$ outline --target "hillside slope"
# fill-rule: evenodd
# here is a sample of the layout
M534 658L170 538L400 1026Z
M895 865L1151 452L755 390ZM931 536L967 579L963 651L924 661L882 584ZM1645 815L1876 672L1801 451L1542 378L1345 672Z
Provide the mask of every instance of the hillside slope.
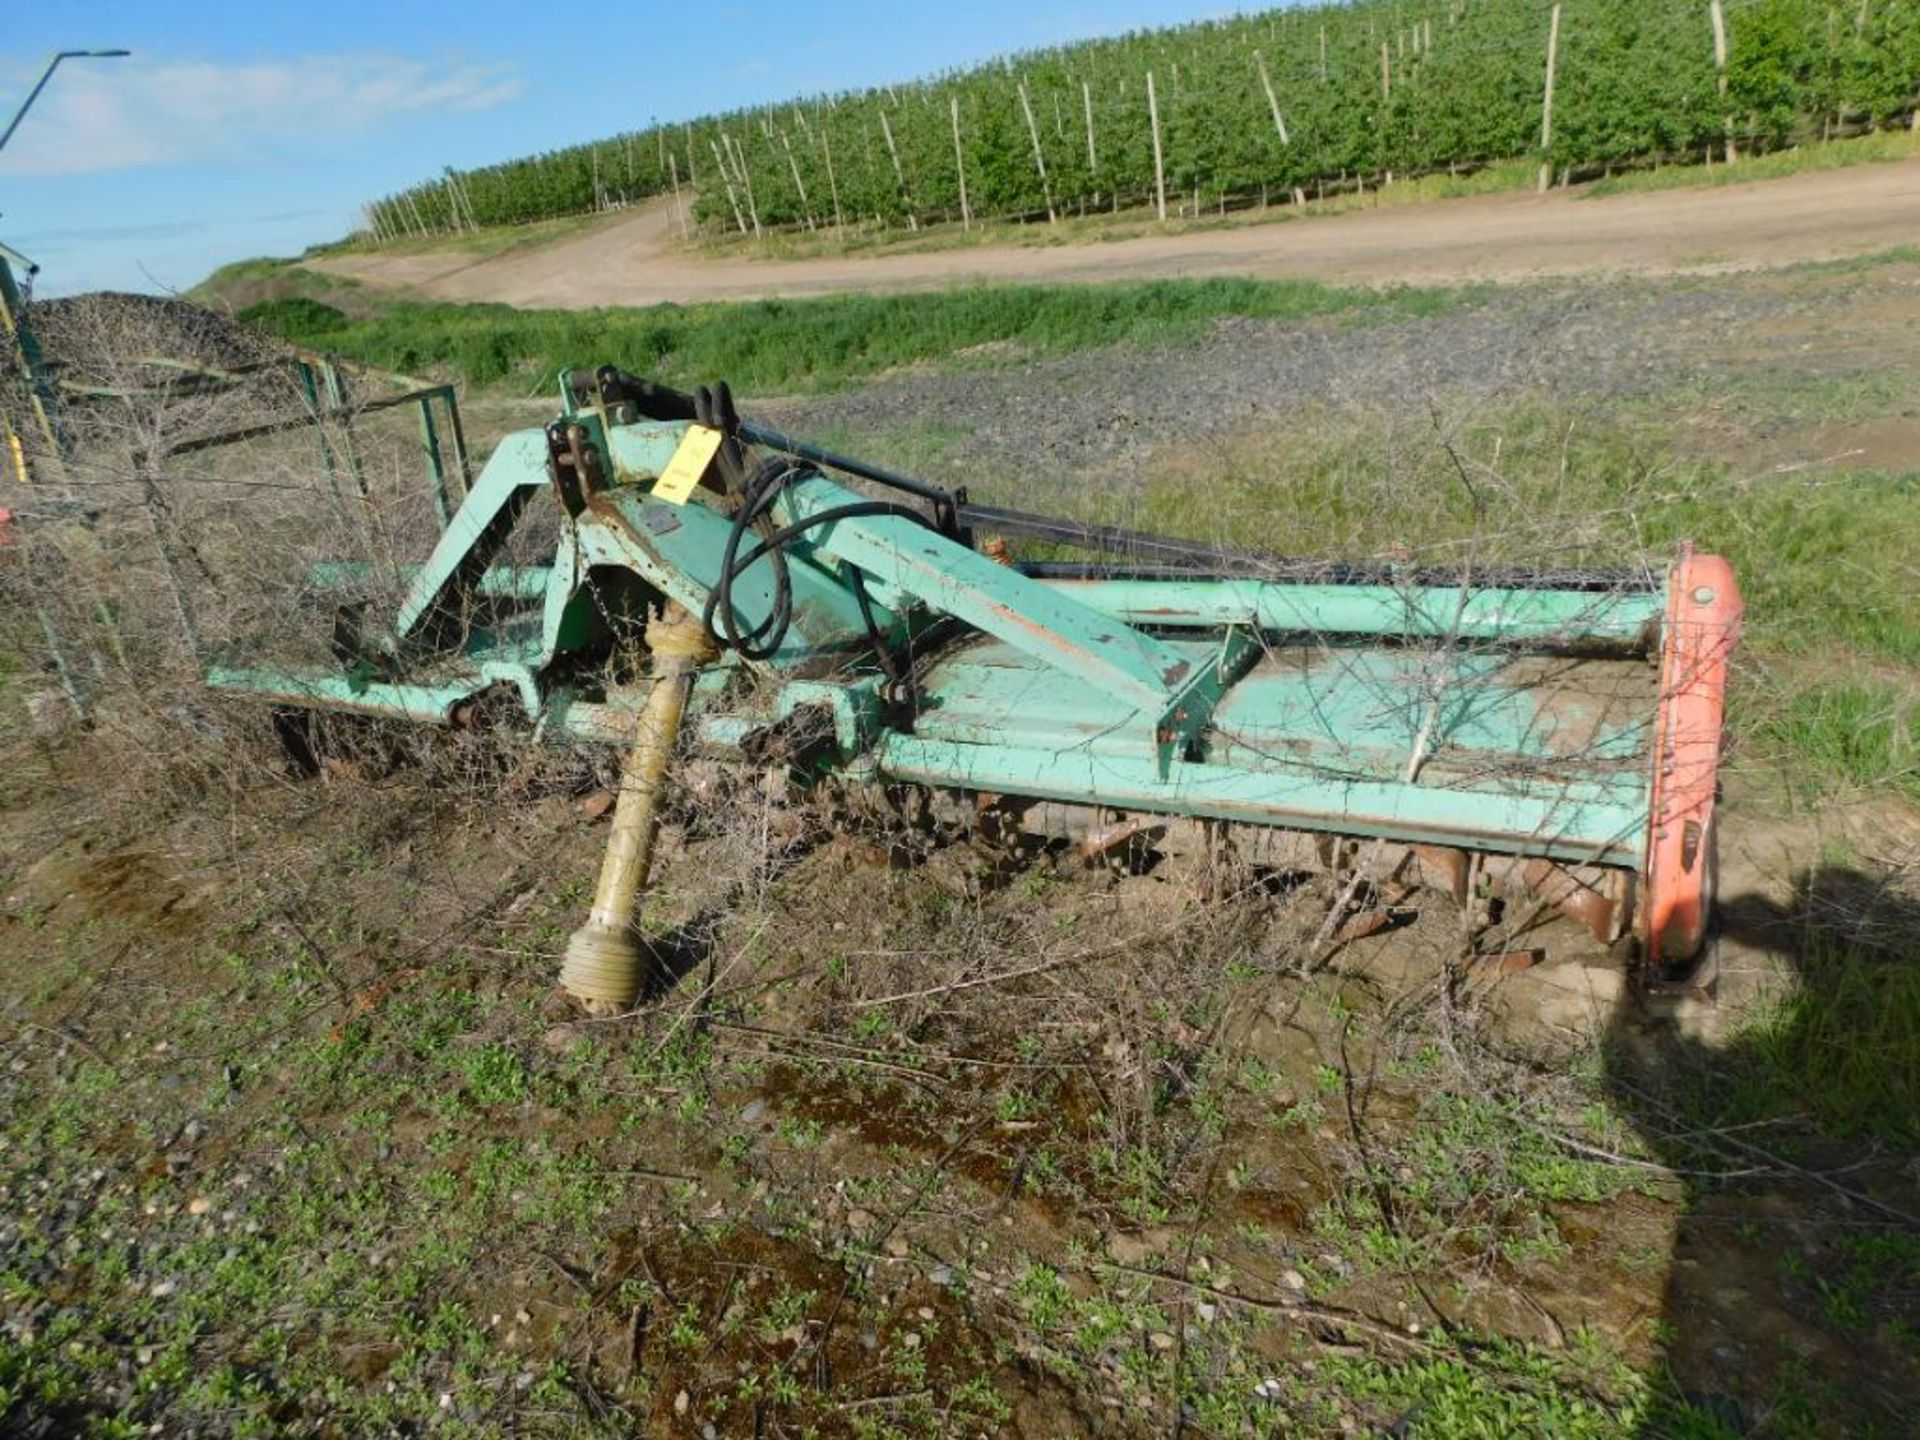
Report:
M916 81L715 114L433 178L368 206L368 230L383 240L599 212L653 195L692 193L697 217L712 231L748 233L850 222L905 228L964 217L1032 218L1186 199L1194 209L1214 210L1221 201L1445 172L1523 158L1578 177L1616 168L1762 153L1817 139L1906 125L1917 106L1920 24L1910 3L1860 4L1845 22L1825 0L1732 0L1712 6L1668 0L1477 0L1471 5L1344 0L1143 31L1015 55ZM1544 100L1554 93L1549 140Z
M851 291L935 288L972 282L1080 282L1224 275L1382 283L1427 283L1569 274L1716 272L1849 257L1910 243L1920 234L1920 161L1902 161L1715 188L1584 198L1577 192L1493 195L1230 229L1151 236L1102 244L1047 247L1000 245L920 253L783 260L702 257L675 242L669 205L650 203L583 233L477 260L458 249L401 254L349 253L304 262L315 269L436 299L565 308L801 296Z

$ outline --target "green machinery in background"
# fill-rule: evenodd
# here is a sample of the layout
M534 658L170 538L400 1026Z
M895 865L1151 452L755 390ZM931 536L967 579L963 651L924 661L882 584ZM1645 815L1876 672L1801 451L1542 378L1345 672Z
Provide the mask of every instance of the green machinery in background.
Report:
M503 696L545 738L630 748L595 914L576 936L562 981L590 1003L626 1005L639 993L648 946L631 921L653 841L655 796L684 713L696 747L809 778L877 781L887 795L960 796L966 822L1000 836L1071 832L1089 853L1146 842L1172 824L1199 821L1209 844L1250 862L1445 889L1465 900L1505 893L1559 908L1608 942L1634 936L1650 977L1689 976L1707 937L1723 686L1741 612L1733 575L1720 558L1683 551L1663 573L1474 576L1316 566L980 505L966 496L815 448L739 418L724 386L687 396L608 367L565 375L560 418L500 442L387 623L341 622L335 671L216 665L209 683L297 712L334 710L441 725L463 724L487 696ZM538 508L555 528L550 563L509 564L509 537ZM1097 558L1011 563L1008 538Z

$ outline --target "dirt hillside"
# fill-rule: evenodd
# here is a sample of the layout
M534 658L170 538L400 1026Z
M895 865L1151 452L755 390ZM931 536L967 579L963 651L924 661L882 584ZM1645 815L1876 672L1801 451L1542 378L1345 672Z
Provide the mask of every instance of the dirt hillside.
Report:
M1483 196L1232 229L1053 247L997 245L925 253L761 261L691 255L675 242L669 207L650 204L579 236L478 260L463 254L349 255L313 262L316 268L437 299L566 308L796 296L856 290L934 288L977 281L1092 282L1225 274L1372 283L1434 283L1596 273L1714 273L1865 254L1912 242L1920 233L1920 163L1909 160L1724 187L1593 198L1574 192Z

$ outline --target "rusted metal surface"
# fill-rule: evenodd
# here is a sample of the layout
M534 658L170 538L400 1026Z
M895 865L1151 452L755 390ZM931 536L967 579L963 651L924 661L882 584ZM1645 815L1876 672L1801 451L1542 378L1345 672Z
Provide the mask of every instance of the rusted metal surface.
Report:
M1583 881L1566 867L1549 861L1536 859L1527 863L1520 874L1525 887L1546 903L1587 929L1602 942L1610 940L1616 932L1614 900L1599 889Z

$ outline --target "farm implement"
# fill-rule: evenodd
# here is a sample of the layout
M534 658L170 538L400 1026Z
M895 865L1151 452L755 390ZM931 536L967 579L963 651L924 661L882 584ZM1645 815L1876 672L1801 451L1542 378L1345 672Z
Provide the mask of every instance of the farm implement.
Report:
M1443 890L1480 915L1502 904L1563 913L1606 944L1631 943L1651 982L1694 984L1708 932L1723 691L1741 607L1727 562L1685 549L1654 573L1455 573L1317 565L1010 510L815 447L739 417L724 385L687 396L609 367L563 375L560 418L503 440L466 492L386 625L349 605L335 616L336 669L214 666L211 685L268 701L287 721L327 710L456 727L503 703L549 740L626 747L611 837L591 915L571 940L561 982L581 1001L623 1007L641 994L651 948L633 919L646 880L669 759L681 745L963 827L989 846L1068 840L1089 857L1139 851L1179 830L1220 858L1285 876L1319 869L1379 891ZM545 525L554 535L550 561L515 562L513 534Z

